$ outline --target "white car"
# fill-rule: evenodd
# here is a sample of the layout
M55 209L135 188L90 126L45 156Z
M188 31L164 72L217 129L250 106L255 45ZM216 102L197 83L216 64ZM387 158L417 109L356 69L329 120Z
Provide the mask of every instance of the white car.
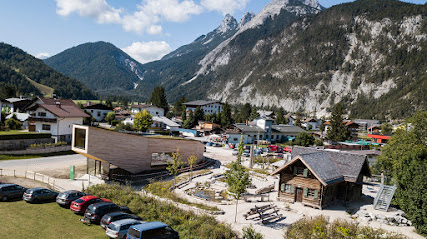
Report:
M121 220L115 221L109 224L106 230L106 235L110 238L126 238L127 233L129 229L132 225L135 225L145 223L144 221L141 221L133 219L123 219Z

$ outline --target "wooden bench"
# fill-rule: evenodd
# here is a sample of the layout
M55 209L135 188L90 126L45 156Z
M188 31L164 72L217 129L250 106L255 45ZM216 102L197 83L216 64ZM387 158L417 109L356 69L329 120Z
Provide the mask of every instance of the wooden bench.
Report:
M254 220L257 219L262 221L263 224L268 223L275 219L279 219L283 216L277 212L279 212L278 207L272 204L268 204L270 205L266 205L259 207L255 206L255 207L250 209L247 213L243 215L246 220L250 220L248 219L249 216L258 214L259 215L249 219Z

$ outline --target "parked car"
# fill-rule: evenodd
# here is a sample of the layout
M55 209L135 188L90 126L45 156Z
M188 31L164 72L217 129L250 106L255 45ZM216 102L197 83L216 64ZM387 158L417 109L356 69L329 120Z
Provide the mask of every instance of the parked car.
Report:
M71 211L72 211L77 214L84 214L88 206L95 203L104 202L111 202L111 200L103 198L99 198L95 196L89 195L87 195L73 201L70 206Z
M75 190L68 190L70 191L65 191L60 193L56 198L56 201L58 205L69 208L70 206L73 201L86 195L85 193Z
M1 184L0 187L0 199L3 201L7 201L10 199L17 198L21 198L23 194L27 189L19 185L15 184Z
M130 212L129 208L117 205L113 203L109 202L100 202L98 203L92 204L88 206L84 215L84 221L98 224L103 216L108 213L121 211L126 212Z
M45 201L53 201L58 195L58 193L54 191L44 188L34 188L30 189L27 189L23 195L23 200L30 203L35 203Z
M127 233L129 229L131 226L140 224L145 223L145 222L133 219L123 219L110 223L112 224L109 224L106 230L106 235L111 238L126 238Z
M161 222L156 221L154 222L150 222L131 226L128 231L126 239L139 239L145 238L168 239L179 239L179 234L166 224Z
M107 228L109 224L115 221L121 220L124 219L133 219L137 220L142 221L142 218L136 215L131 214L123 212L112 212L114 213L109 213L105 215L101 218L100 225L105 229Z

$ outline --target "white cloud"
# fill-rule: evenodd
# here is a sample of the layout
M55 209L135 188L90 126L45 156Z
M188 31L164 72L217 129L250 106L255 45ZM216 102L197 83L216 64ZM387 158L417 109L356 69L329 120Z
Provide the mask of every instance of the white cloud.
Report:
M90 17L96 19L98 23L121 23L122 21L120 14L121 10L112 7L104 0L56 0L57 6L57 14L64 16L70 16L73 12L77 12L81 16L86 17Z
M45 59L50 57L50 54L48 53L39 53L35 55L36 58L41 59Z
M161 59L162 57L172 51L171 46L170 48L169 44L164 41L151 41L147 42L134 42L129 46L121 49L125 52L130 56L141 63L145 63Z
M250 0L201 0L201 5L207 9L209 11L218 11L222 13L224 15L229 14L233 14L236 10L240 10L244 9L249 1Z
M109 5L106 0L56 0L57 10L57 14L64 16L68 16L74 13L78 13L81 17L87 17L95 19L99 24L118 24L122 25L123 29L127 31L133 31L139 33L158 34L162 33L162 22L166 21L173 22L185 22L193 15L198 15L205 11L218 11L224 14L228 13L232 14L235 10L244 8L249 0L201 0L200 5L193 0L141 0L141 3L137 5L137 11L128 14L121 9L117 9Z

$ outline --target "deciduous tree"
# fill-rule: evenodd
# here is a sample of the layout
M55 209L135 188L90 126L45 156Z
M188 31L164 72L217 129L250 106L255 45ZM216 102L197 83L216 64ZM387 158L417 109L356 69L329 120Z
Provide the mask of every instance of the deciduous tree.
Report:
M147 131L148 127L152 125L153 124L152 117L147 110L142 111L144 112L139 112L135 115L134 122L134 126L135 130L145 132Z

